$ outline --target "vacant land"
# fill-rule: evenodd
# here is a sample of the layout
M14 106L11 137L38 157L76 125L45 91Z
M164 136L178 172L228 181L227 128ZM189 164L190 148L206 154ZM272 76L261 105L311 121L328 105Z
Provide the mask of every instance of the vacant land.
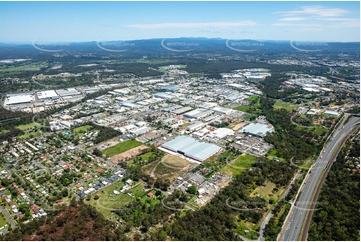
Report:
M328 128L325 128L320 126L316 128L313 133L319 136L322 135L328 131Z
M174 155L168 154L163 157L161 161L155 161L151 163L144 166L143 169L144 172L156 178L167 179L171 181L182 174L189 167L191 163L188 161Z
M121 153L136 147L141 145L142 143L135 140L128 140L114 146L107 148L102 151L102 153L108 157L110 157Z
M105 216L111 215L112 210L121 209L124 207L135 198L143 195L144 191L143 192L144 185L139 183L134 185L131 189L119 194L114 194L114 190L120 192L125 182L119 181L106 187L97 192L92 194L89 203ZM98 201L93 198L98 194L100 195ZM134 196L129 196L128 193L130 193Z
M278 101L274 104L274 107L273 105L274 109L280 109L282 108L287 110L288 112L292 112L294 109L298 109L299 106L297 105L287 103Z
M88 125L84 125L86 126L81 126L74 129L74 132L78 138L82 137L84 134L86 132L92 128L94 126Z
M148 147L144 145L143 145L136 147L121 153L113 156L108 159L115 164L118 164L120 160L121 161L124 161L133 158L141 153L145 150L149 148Z
M31 137L35 137L40 135L41 133L40 131L36 131L34 132L30 132L23 135L19 136L20 139L27 139Z
M235 131L239 130L240 128L246 125L246 123L245 122L241 122L241 123L236 124L232 129Z
M24 65L15 67L11 67L2 69L0 69L0 72L13 72L30 71L37 71L41 69L42 67L46 67L47 66L46 63L31 63L33 64Z
M255 95L256 96L251 96L247 98L248 101L252 101L258 99L256 98L260 98L259 97Z
M251 167L256 161L257 157L248 154L244 154L240 156L232 161L220 170L220 172L233 177L240 174L245 170Z
M251 106L247 105L241 105L237 107L234 109L244 112L248 112L248 110L249 110Z
M0 216L0 228L6 225L7 221L5 217L4 216Z
M190 162L182 158L171 154L168 154L164 156L162 160L162 163L165 163L166 165L173 166L178 168L182 168L186 167L190 165Z
M41 125L38 123L32 122L34 123L30 123L25 125L21 125L17 126L17 128L23 131L36 127L40 127Z
M238 222L238 226L236 229L237 232L241 235L251 240L255 237L255 238L258 237L256 233L259 231L259 225L254 224L250 222L243 220L242 220ZM245 230L249 230L249 233L247 234L246 235Z
M283 191L283 189L279 189L277 192L273 192L273 190L276 186L277 185L269 181L266 181L263 186L258 186L250 195L250 197L253 197L259 195L264 199L268 199L267 200L271 198L278 199L278 197Z

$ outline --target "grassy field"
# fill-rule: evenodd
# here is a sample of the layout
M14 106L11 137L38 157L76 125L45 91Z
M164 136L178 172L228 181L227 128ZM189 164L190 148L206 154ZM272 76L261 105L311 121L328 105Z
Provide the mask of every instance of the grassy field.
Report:
M115 183L108 186L97 192L92 194L90 201L85 201L94 207L105 216L111 215L112 210L120 209L130 202L135 198L143 196L146 193L143 191L144 185L140 183L133 188L118 195L114 194L114 190L120 191L123 186L125 182L119 181ZM94 200L95 194L99 194L100 196L98 200ZM132 197L126 194L131 192L134 197Z
M278 109L282 108L287 110L288 112L292 112L293 109L296 109L300 106L296 105L283 102L278 101L274 104L273 108L274 106L274 109Z
M88 125L84 125L86 126L82 126L75 128L74 127L74 132L78 138L83 136L85 132L86 132L94 126Z
M42 133L39 131L35 131L37 132L30 132L20 136L17 137L21 139L27 139L31 137L29 136L35 136L33 137L38 136Z
M322 135L322 134L327 132L328 130L328 128L320 126L321 125L316 125L318 126L308 126L311 128L306 128L298 126L295 128L298 130L303 131L305 132L314 134L318 136Z
M319 136L322 135L322 134L327 132L328 130L328 128L325 128L321 126L318 126L314 131L313 133Z
M240 174L245 170L250 167L252 167L252 164L256 162L257 157L247 154L246 155L242 155L228 164L219 171L227 175L232 175L233 177Z
M241 220L242 221L238 222L238 227L236 229L237 232L241 235L251 240L252 240L254 235L259 231L260 226L247 221ZM247 234L243 231L248 230L249 230L249 234Z
M143 167L143 171L148 174L152 174L151 173L155 166L154 175L157 178L168 179L171 181L182 174L184 171L181 169L190 165L190 162L179 157L169 154L168 154L163 157L161 161L155 161L151 163L144 166Z
M255 95L256 96L251 96L247 98L248 101L252 101L258 99L259 97Z
M276 186L277 185L269 181L266 181L263 186L259 186L249 195L252 197L256 196L257 195L261 195L262 198L267 199L273 198L276 199L281 195L284 189L280 189L276 192L272 192L273 190Z
M2 215L1 217L0 215L0 227L3 227L7 222L6 218Z
M245 112L249 112L248 111L250 108L250 106L246 105L241 105L235 108L235 109L239 111Z
M47 66L46 63L34 63L30 64L21 66L13 67L8 68L0 69L0 72L13 72L30 71L37 71L41 69L42 67L46 67Z
M17 128L23 131L29 129L33 128L34 127L38 127L42 126L38 123L32 122L34 123L30 123L25 125L18 125Z
M104 154L108 157L115 156L113 155L119 154L126 151L136 147L140 146L142 143L135 140L128 140L114 146L107 148L102 151L102 154Z
M249 120L254 119L258 116L255 114L249 114L245 117L244 118L245 121L251 121Z
M276 156L277 152L277 151L278 150L274 149L273 150L269 152L268 157L274 158L272 157Z
M148 160L153 154L153 152L147 152L147 153L140 155L137 157L141 157L142 161L148 161ZM132 166L132 164L134 161L134 159L132 159L127 162L128 166Z
M180 128L184 128L189 126L191 123L187 122L179 126Z
M170 154L168 154L163 157L162 162L163 162L167 165L174 166L174 167L178 167L182 168L189 165L190 163L190 162L177 156Z

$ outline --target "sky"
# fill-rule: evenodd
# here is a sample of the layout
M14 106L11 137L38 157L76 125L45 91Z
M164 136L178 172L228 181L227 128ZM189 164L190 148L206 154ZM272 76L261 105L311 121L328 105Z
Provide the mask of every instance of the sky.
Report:
M360 41L360 3L356 1L352 2L314 2L310 1L300 2L285 1L271 2L244 2L237 2L0 2L0 42L27 42L36 41L73 42L94 41L133 40L157 38L200 37L229 39L280 40L321 41L334 41L347 42Z

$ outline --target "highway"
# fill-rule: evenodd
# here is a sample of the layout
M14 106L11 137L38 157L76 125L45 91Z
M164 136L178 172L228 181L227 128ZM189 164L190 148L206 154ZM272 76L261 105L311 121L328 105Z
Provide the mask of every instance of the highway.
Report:
M319 157L306 176L303 183L300 188L298 197L295 203L293 203L288 216L281 231L279 240L290 241L298 241L302 232L302 227L307 217L306 215L311 212L315 206L312 201L313 195L317 188L319 180L328 167L335 159L337 155L336 151L338 150L347 136L353 132L354 128L359 121L359 117L352 117L345 125L341 124L334 132L330 140L321 153Z

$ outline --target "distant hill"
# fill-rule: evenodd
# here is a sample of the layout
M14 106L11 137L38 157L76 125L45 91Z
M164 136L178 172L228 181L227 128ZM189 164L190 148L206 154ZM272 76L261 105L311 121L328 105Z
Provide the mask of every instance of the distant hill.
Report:
M36 42L28 44L0 43L0 55L4 58L31 58L38 57L38 54L51 56L57 54L71 53L76 54L85 53L90 54L89 58L99 55L109 54L110 55L120 55L126 57L137 58L141 55L151 57L152 55L167 54L194 54L198 53L231 54L249 53L247 54L268 53L277 53L281 52L290 53L295 53L307 50L329 52L355 52L359 53L360 49L360 42L349 42L345 43L337 42L315 42L283 40L282 41L268 40L236 39L206 38L199 38L183 37L181 38L163 38L123 41L119 40L113 41L104 41L106 40L83 42L68 42L50 43Z

